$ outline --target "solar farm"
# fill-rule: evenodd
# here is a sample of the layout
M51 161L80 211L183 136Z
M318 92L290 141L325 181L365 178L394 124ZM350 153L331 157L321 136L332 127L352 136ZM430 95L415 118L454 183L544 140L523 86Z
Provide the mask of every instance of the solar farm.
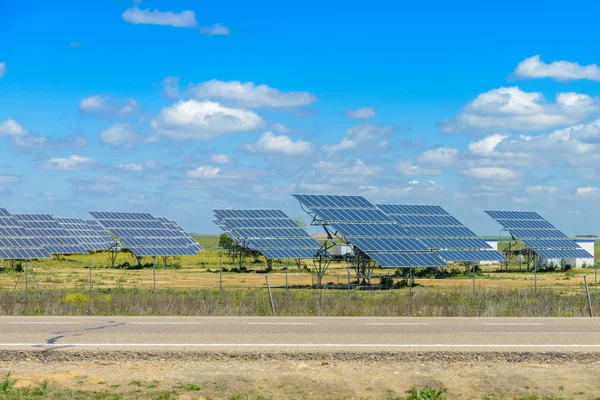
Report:
M441 207L434 205L375 204L361 196L293 194L299 208L322 233L313 237L280 209L215 209L213 222L231 239L226 249L202 236L192 238L174 221L142 212L119 212L91 211L88 219L54 216L46 214L11 214L8 210L0 209L0 256L6 269L22 270L18 276L0 275L1 285L9 290L16 276L14 290L22 288L22 271L35 277L36 286L56 289L83 286L84 282L93 285L94 276L88 280L84 267L98 269L96 286L146 288L161 289L222 288L265 288L264 274L270 274L273 288L322 288L344 290L423 288L429 287L446 289L479 285L488 288L529 287L530 274L534 274L534 286L559 288L565 285L558 276L540 273L551 270L578 275L574 267L595 267L593 245L582 248L579 242L570 238L535 212L486 210L485 214L500 224L505 237L499 242L482 238ZM580 283L576 278L571 289L577 289ZM152 267L151 277L143 270ZM163 270L156 277L156 268ZM198 243L205 241L207 249Z

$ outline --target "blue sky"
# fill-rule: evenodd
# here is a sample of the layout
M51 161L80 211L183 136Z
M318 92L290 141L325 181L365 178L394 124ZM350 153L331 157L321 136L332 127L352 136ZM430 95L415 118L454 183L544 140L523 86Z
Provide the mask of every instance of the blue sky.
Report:
M178 220L186 230L204 233L219 232L211 221L213 208L281 208L293 217L304 215L290 192L360 194L374 202L440 204L480 234L494 234L499 227L480 210L488 208L536 210L570 234L598 233L600 188L600 69L596 50L600 34L595 28L599 7L593 2L570 2L569 7L553 2L422 2L408 5L389 1L354 2L194 1L113 1L96 2L7 0L0 15L0 146L4 149L0 169L1 206L15 212L49 212L59 216L87 217L88 210L146 211Z

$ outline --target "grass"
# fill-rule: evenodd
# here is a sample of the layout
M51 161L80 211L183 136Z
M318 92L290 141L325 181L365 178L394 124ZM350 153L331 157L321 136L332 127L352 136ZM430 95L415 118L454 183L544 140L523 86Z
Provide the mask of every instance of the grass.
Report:
M588 315L587 297L583 294L561 294L551 290L541 290L477 291L474 296L470 291L462 290L447 291L415 290L412 297L407 290L381 291L358 291L348 294L344 291L299 289L286 293L282 290L273 290L273 297L277 315L284 316L417 316L440 317L520 317L552 316L557 317L582 317ZM58 291L44 291L39 294L27 296L24 292L1 293L0 315L28 315L32 316L51 315L63 316L94 315L151 316L271 316L271 308L267 290L227 290L220 294L218 290L160 290L155 296L151 290L121 289L99 289L90 297L88 292ZM593 307L595 315L600 315L600 302L594 300Z

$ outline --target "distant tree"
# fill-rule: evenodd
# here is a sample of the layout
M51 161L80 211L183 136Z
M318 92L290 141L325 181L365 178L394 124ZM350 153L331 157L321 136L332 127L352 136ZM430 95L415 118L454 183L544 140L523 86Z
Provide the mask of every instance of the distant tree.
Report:
M219 236L219 247L225 250L228 256L232 259L232 263L235 263L235 260L239 246L231 237L224 233Z
M296 217L294 220L295 223L301 228L305 230L307 229L307 225L305 221L300 217Z

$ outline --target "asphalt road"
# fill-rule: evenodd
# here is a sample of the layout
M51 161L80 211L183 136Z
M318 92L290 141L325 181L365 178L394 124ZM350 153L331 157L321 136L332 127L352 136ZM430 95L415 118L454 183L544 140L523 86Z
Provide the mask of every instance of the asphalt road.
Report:
M145 317L0 317L0 350L31 350L35 349L108 351L113 350L158 351L164 350L261 351L293 351L297 352L340 351L552 351L600 352L600 319L586 318L438 318L340 317Z

